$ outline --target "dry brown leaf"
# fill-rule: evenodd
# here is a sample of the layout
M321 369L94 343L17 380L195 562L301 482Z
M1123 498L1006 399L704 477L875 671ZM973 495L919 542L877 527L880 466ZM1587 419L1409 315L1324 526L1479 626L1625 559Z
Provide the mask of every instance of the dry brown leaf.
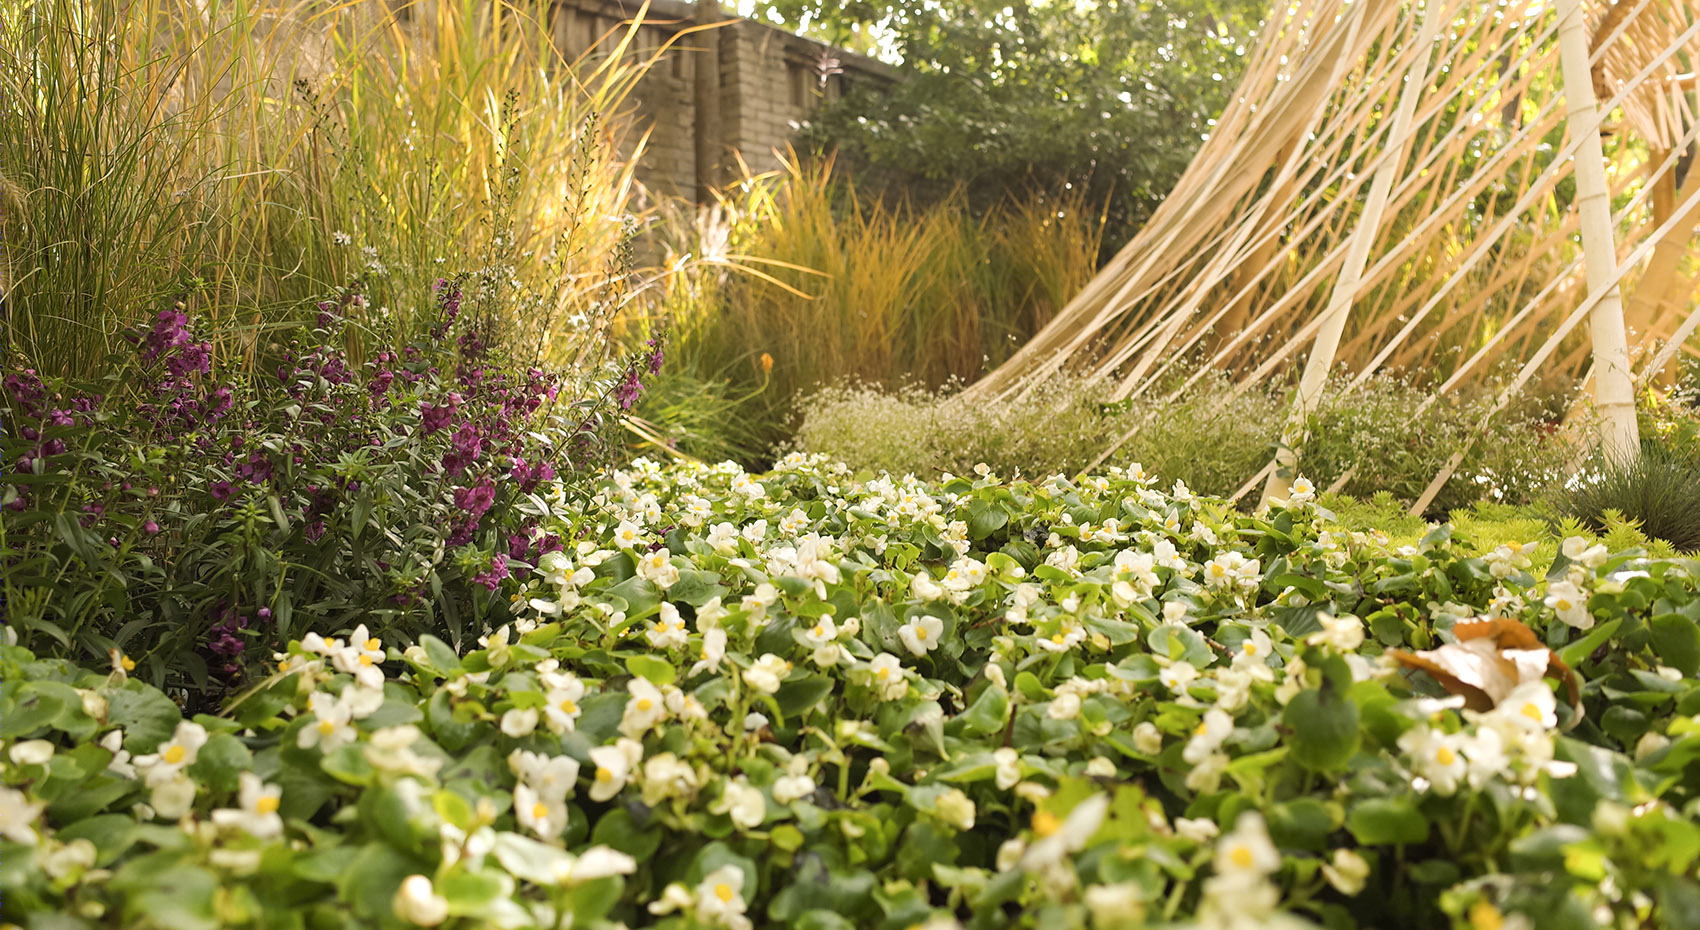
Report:
M1515 619L1501 617L1459 623L1452 629L1459 642L1446 644L1436 649L1418 651L1390 650L1390 655L1402 665L1427 672L1450 693L1464 697L1466 708L1483 713L1492 709L1519 685L1551 675L1565 683L1573 714L1567 729L1582 719L1578 677L1559 657L1544 645L1530 628Z

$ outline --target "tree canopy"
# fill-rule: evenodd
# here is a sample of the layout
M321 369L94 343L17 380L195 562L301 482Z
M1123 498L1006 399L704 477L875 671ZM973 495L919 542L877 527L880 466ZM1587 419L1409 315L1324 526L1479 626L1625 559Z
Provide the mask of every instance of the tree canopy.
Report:
M1219 114L1239 76L1240 60L1254 32L1263 5L1245 0L1111 0L978 2L974 0L863 0L842 4L818 0L769 0L757 14L812 32L840 46L857 47L898 59L907 79L889 90L853 92L823 108L803 129L802 140L816 149L834 149L859 178L927 198L962 184L984 206L1019 188L1084 188L1092 202L1105 205L1109 227L1105 245L1115 248L1150 214L1185 168Z

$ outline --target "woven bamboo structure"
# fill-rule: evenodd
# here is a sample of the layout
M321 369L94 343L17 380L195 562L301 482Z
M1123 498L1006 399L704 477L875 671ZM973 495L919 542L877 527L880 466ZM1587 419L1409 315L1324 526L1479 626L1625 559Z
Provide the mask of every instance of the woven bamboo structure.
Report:
M1496 411L1519 391L1565 389L1592 381L1603 415L1621 425L1631 377L1643 383L1669 370L1678 351L1700 356L1700 244L1700 170L1692 170L1700 128L1700 5L1691 0L1293 0L1267 22L1235 95L1197 156L1155 216L1076 298L1013 358L966 391L964 402L995 403L1066 371L1104 383L1113 399L1185 392L1209 366L1230 371L1238 391L1306 369L1291 423L1299 423L1329 373L1357 383L1386 370L1433 378L1435 398L1515 364ZM1290 459L1249 480L1291 471ZM1613 327L1627 345L1612 348Z

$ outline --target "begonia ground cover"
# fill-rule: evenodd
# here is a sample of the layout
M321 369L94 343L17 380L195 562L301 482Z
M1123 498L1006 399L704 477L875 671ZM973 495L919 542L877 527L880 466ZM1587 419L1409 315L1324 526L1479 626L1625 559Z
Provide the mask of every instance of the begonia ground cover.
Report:
M545 480L514 505L564 548L513 560L495 587L510 620L463 638L356 624L305 633L216 713L187 715L118 653L99 671L9 645L0 664L5 744L0 764L0 890L7 920L29 927L1007 927L1700 927L1700 565L1607 549L1583 537L1482 551L1440 524L1413 546L1338 527L1301 480L1292 499L1253 516L1133 469L1077 479L858 476L821 458L796 455L760 475L729 465L630 463L586 499Z

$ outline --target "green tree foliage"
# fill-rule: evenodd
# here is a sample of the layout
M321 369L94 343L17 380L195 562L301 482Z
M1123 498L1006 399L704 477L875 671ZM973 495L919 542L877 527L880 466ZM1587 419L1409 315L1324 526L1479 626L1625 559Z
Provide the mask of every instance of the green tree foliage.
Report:
M1021 0L987 3L976 0L881 0L839 6L818 0L770 0L764 10L770 18L807 27L839 44L856 45L858 36L880 36L885 49L901 59L905 80L889 90L856 89L819 111L803 129L802 138L813 147L840 150L840 159L864 181L929 199L964 185L982 209L1015 191L1083 189L1107 210L1106 248L1118 247L1149 216L1182 172L1230 95L1263 5L1245 0Z

